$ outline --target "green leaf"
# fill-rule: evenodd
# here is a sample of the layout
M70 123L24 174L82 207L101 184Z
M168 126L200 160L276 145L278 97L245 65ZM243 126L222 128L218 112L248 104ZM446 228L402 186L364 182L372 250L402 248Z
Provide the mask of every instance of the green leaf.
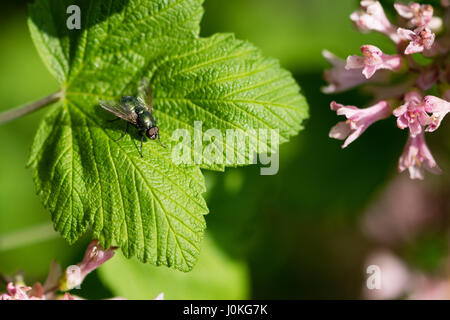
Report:
M285 142L302 128L301 121L307 117L307 105L304 97L299 94L300 89L289 72L280 68L278 61L263 57L259 49L247 42L237 40L231 34L218 34L208 38L185 42L180 42L177 52L169 55L161 62L151 62L150 76L156 93L157 116L160 120L161 126L172 132L180 128L189 130L192 142L194 135L194 121L201 121L204 135L204 148L211 142L207 129L218 129L222 134L222 147L223 151L221 164L212 163L208 157L202 154L201 168L223 170L228 150L235 153L234 162L227 165L236 166L238 157L244 157L246 165L251 162L248 150L252 148L262 151L271 148L270 136L267 141L260 140L258 129L278 129L281 143ZM230 128L246 138L247 148L241 149L227 143L227 132ZM247 131L250 127L255 133Z
M34 169L34 180L44 205L50 209L56 229L71 243L77 240L91 227L95 236L107 247L112 244L119 245L127 257L135 255L142 261L160 265L174 266L184 271L190 270L197 257L205 223L202 215L207 213L207 207L201 195L205 190L204 179L198 167L184 168L175 165L171 160L169 152L155 143L144 148L144 159L141 158L130 137L125 138L129 143L114 142L114 131L106 128L98 119L87 115L81 106L88 105L94 107L88 99L84 100L82 95L79 100L72 98L55 107L42 123L38 131L32 152L32 165Z
M177 129L185 129L194 136L194 121L202 121L204 131L213 127L223 134L229 129L278 129L281 143L300 131L302 120L307 117L307 105L291 75L280 67L277 61L263 57L260 51L249 43L237 40L231 35L215 35L209 38L198 38L199 24L202 13L201 0L135 0L95 1L41 0L30 6L29 24L32 37L45 64L59 81L65 93L64 98L49 111L38 129L29 160L39 195L52 214L55 227L71 244L89 230L106 246L119 245L127 257L136 256L140 261L169 266L185 271L190 270L196 261L205 225L203 215L209 211L201 194L205 191L205 182L199 167L223 171L224 163L207 163L204 156L200 165L180 166L173 162L171 147L178 142L173 136ZM122 140L116 141L126 128L123 122L110 123L112 116L99 107L99 99L113 100L125 95L136 95L139 82L144 77L150 78L155 98L155 115L160 129L161 139L169 148L163 148L155 141L145 141L142 159L139 154L139 136L134 130ZM80 5L82 26L80 30L67 30L66 25L66 8L73 4ZM277 147L250 132L241 131L241 135L259 151ZM224 143L223 154L232 147ZM236 159L228 165L238 166Z
M216 245L210 237L206 236L202 244L201 256L194 270L187 274L182 274L170 269L141 264L135 259L129 260L119 257L115 257L99 269L101 280L115 295L129 299L154 299L160 292L164 293L166 299L172 300L181 299L248 299L249 286L247 269L244 263L232 259L225 255Z

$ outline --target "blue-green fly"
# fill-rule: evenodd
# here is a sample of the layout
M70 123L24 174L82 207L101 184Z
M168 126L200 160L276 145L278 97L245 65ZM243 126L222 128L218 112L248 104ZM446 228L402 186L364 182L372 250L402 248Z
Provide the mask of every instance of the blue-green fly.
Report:
M100 100L99 103L102 108L110 112L119 118L127 121L127 125L125 133L116 141L120 141L128 132L128 128L130 123L138 130L141 136L140 154L143 158L142 150L144 134L150 139L153 140L158 139L161 145L159 133L159 129L153 116L153 104L154 106L152 88L147 77L141 80L138 91L138 96L123 96L119 102L114 101Z

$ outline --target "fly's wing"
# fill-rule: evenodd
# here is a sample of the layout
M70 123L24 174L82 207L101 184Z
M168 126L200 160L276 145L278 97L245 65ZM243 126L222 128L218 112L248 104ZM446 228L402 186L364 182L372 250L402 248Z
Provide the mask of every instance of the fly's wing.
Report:
M133 124L136 124L137 116L138 115L134 112L129 111L124 109L120 102L101 100L99 102L101 107L106 110L110 112L118 117L123 119Z
M145 104L151 114L153 114L153 97L152 88L148 78L143 78L140 82L138 96Z

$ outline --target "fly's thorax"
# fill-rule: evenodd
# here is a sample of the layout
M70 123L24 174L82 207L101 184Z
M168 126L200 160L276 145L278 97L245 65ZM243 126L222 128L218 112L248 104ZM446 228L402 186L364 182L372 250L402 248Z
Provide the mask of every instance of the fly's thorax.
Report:
M130 112L136 112L136 110L141 109L141 105L139 101L136 97L130 96L123 96L121 100L121 103L124 109Z
M139 103L139 104L136 105L134 109L134 112L138 114L138 115L143 114L147 112L148 114L148 110L145 106L145 105Z
M147 111L145 110L139 113L138 112L137 123L137 127L142 130L146 130L149 128L153 127L155 125L152 115Z

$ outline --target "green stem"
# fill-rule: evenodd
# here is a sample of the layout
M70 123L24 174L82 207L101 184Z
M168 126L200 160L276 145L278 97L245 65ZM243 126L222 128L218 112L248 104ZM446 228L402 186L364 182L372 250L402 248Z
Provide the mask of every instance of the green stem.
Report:
M18 248L52 239L58 237L58 233L54 231L52 223L44 223L46 224L37 225L21 230L5 234L0 234L0 252L4 251Z
M63 97L63 91L59 91L34 102L4 112L0 114L0 125L28 114L40 109L58 100Z

